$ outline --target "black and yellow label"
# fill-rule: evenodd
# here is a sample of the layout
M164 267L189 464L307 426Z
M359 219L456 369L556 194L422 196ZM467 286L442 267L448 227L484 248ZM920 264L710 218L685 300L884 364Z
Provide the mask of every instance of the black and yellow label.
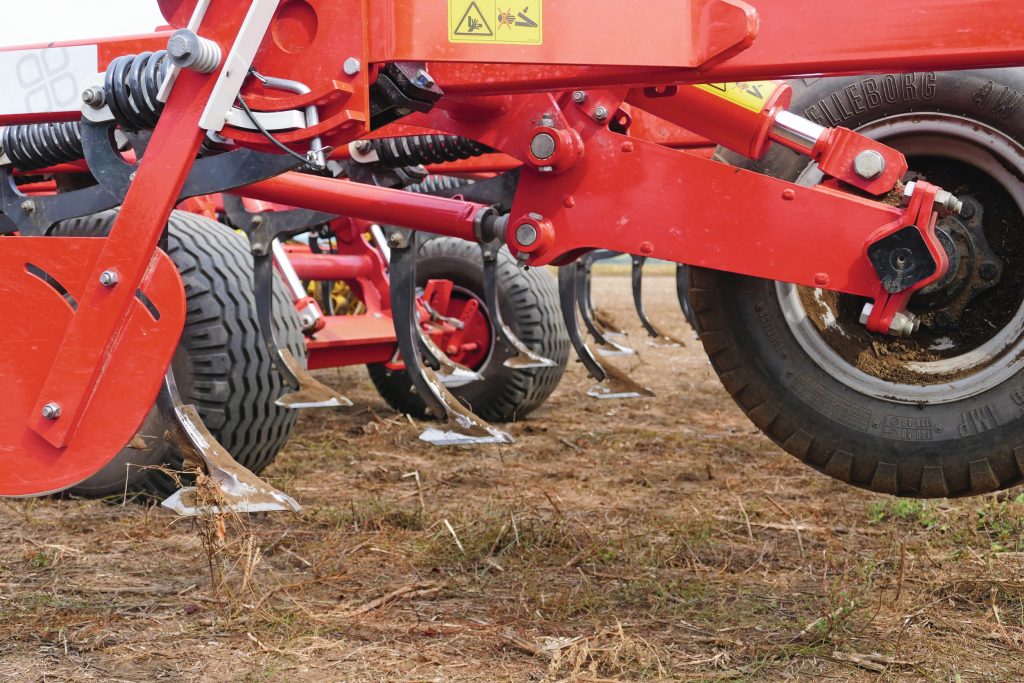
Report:
M518 0L519 4L507 3L503 0L448 0L449 41L457 43L504 44L513 45L540 45L543 41L543 0Z
M702 84L695 86L700 89L713 94L754 112L762 112L769 101L772 94L784 84L774 81L758 81L756 82L741 82Z

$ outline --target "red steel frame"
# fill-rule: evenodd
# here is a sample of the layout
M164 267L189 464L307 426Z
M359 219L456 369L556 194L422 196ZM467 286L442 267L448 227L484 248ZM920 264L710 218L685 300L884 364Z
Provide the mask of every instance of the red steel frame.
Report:
M448 42L446 13L426 0L308 0L287 3L253 63L262 72L307 83L312 93L285 97L249 84L244 89L254 110L269 111L319 105L322 124L280 136L299 149L316 134L337 147L367 133L369 86L382 62L423 61L446 96L432 113L410 116L406 123L472 137L525 164L510 224L533 226L540 238L528 245L509 237L509 246L535 265L564 262L589 249L600 247L882 299L878 279L865 258L866 246L902 227L934 217L929 206L900 209L825 188L805 188L732 168L614 132L593 117L595 101L618 113L626 101L641 109L646 86L866 72L1024 65L1024 9L1017 0L907 0L895 8L878 0L856 3L819 3L810 9L800 0L652 0L642 3L549 2L544 13L545 39L542 45L486 45ZM82 292L56 357L32 358L34 364L49 366L26 420L49 445L51 461L73 446L83 414L110 383L111 356L126 328L132 295L154 267L156 243L204 135L197 124L217 76L184 71L179 77L117 220L97 257L82 266ZM477 236L482 207L473 203L407 194L297 174L288 174L244 189L247 196L472 239ZM236 0L212 0L199 32L229 52L249 7ZM167 33L99 41L101 65L120 54L164 47ZM552 131L559 141L559 160L547 170L529 156L529 141L539 130ZM197 0L158 0L171 25L185 26ZM681 107L657 110L666 123L693 130L693 112ZM76 118L77 110L41 115L0 117L0 125ZM226 128L221 135L247 146L267 149L267 142L252 132ZM116 268L124 286L108 292L96 285L101 271ZM358 75L342 75L339 55L358 57L365 66ZM146 384L155 391L170 351L155 359ZM589 87L590 104L576 106L559 92ZM60 420L39 418L44 403L56 401L63 407ZM140 423L148 404L126 411L125 421Z

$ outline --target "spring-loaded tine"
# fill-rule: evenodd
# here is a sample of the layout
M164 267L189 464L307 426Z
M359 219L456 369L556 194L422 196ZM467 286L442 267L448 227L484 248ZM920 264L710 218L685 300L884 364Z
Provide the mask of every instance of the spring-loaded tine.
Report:
M308 408L349 407L353 405L352 401L315 379L298 361L291 352L278 343L273 323L273 280L275 276L274 257L272 249L268 248L265 253L254 251L254 279L257 316L261 336L277 370L295 390L278 398L275 402L279 406L294 410Z
M517 337L504 321L501 313L498 292L498 270L497 257L502 245L500 239L493 242L480 244L483 263L484 303L491 316L497 350L505 356L503 366L514 369L525 369L555 367L556 363L552 360L539 355L528 348L524 342Z
M421 434L420 440L436 445L465 445L499 443L513 443L512 436L493 427L465 407L449 390L434 371L422 362L425 340L417 314L416 297L416 235L415 231L397 230L388 242L392 252L390 269L392 308L399 350L414 389L424 402L429 412L438 419L446 422L445 428L429 428Z
M207 477L214 486L206 486L201 483L196 486L181 488L163 502L163 506L183 516L194 516L202 514L216 514L229 511L241 513L280 511L300 512L301 506L291 497L265 482L235 460L230 455L208 430L194 406L182 404L172 373L168 372L157 403L165 424L168 440L178 451L184 462L190 462L202 470L201 476Z
M440 381L447 387L457 388L484 379L481 374L453 360L437 346L431 337L424 332L422 326L418 326L418 335L422 353L428 366L433 366Z
M582 258L575 274L576 282L575 289L577 302L576 306L587 330L597 344L597 349L600 354L607 357L636 355L636 351L632 349L609 340L604 331L595 321L591 293L591 271L594 258L590 253Z
M678 264L676 271L676 283L677 293L681 309L685 318L692 328L699 334L698 323L692 304L690 295L689 282L690 267L683 264Z
M586 287L587 305L590 317L594 324L606 338L615 337L627 337L628 333L608 312L597 308L593 305L592 288L592 272L594 263L600 260L608 260L620 256L620 252L605 250L595 250L584 256L586 271Z
M657 347L674 348L685 347L684 342L662 331L649 319L644 306L642 294L643 284L643 269L647 261L647 257L633 255L632 259L631 280L634 305L638 316L644 329L653 340L648 343Z
M624 372L609 363L599 361L582 336L577 315L579 300L577 293L578 286L585 281L585 261L581 260L559 268L559 294L563 318L570 341L578 357L590 376L599 383L586 392L591 397L599 399L624 399L654 396L654 392L633 380Z

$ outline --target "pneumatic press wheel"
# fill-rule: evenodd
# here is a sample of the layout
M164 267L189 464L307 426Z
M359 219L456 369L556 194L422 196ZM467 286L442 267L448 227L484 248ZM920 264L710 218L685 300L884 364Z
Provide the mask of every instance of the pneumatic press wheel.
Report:
M504 322L533 352L556 362L553 368L508 369L493 352L494 334L491 315L483 303L483 269L479 245L454 238L434 238L421 245L417 262L417 273L420 287L433 278L453 281L453 310L449 313L456 317L466 302L475 299L479 304L478 312L467 327L467 333L479 341L470 352L455 354L452 359L481 374L483 379L451 390L457 397L479 416L490 422L509 422L523 418L541 406L556 389L566 369L569 355L569 342L561 315L557 287L553 277L544 269L521 269L505 248L498 253L498 297ZM426 406L412 390L412 384L405 371L393 371L382 365L369 365L368 372L382 398L396 411L420 418L427 418Z
M185 288L187 313L183 334L171 366L184 404L194 404L209 430L237 461L257 474L268 466L287 440L297 414L274 403L288 388L272 364L259 332L254 297L252 259L245 238L216 221L176 210L169 218L169 254L179 270ZM181 472L184 463L165 440L163 420L154 406L132 445L122 450L101 472L69 490L73 494L92 497L116 495L125 492L148 492L164 498L176 490L175 481L155 467ZM305 346L295 308L283 284L277 281L274 293L274 320L277 337L301 363L305 358ZM83 236L106 236L112 226L117 212L109 212L62 223L55 234Z
M911 170L908 179L921 178L950 190L966 201L962 215L939 220L939 231L952 263L948 277L914 297L909 308L924 321L919 333L897 339L870 333L858 321L865 299L703 269L691 269L690 293L704 346L728 391L752 421L785 450L825 474L861 488L908 497L959 497L1004 489L1020 482L1024 471L1024 150L1024 70L991 70L948 73L895 74L797 82L793 111L826 125L842 125L884 142L906 154ZM809 186L823 181L815 165L795 153L776 146L759 162L720 150L719 157L733 164Z

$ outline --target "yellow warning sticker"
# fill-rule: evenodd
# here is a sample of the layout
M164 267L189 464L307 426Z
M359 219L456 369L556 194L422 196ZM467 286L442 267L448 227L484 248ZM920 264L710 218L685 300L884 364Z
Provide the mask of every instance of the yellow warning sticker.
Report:
M771 96L783 83L774 81L761 81L757 82L741 82L701 84L695 87L723 98L754 112L761 112L767 104Z
M518 0L519 5L505 0L448 0L449 40L455 43L505 44L512 45L540 45L543 41L543 0Z

